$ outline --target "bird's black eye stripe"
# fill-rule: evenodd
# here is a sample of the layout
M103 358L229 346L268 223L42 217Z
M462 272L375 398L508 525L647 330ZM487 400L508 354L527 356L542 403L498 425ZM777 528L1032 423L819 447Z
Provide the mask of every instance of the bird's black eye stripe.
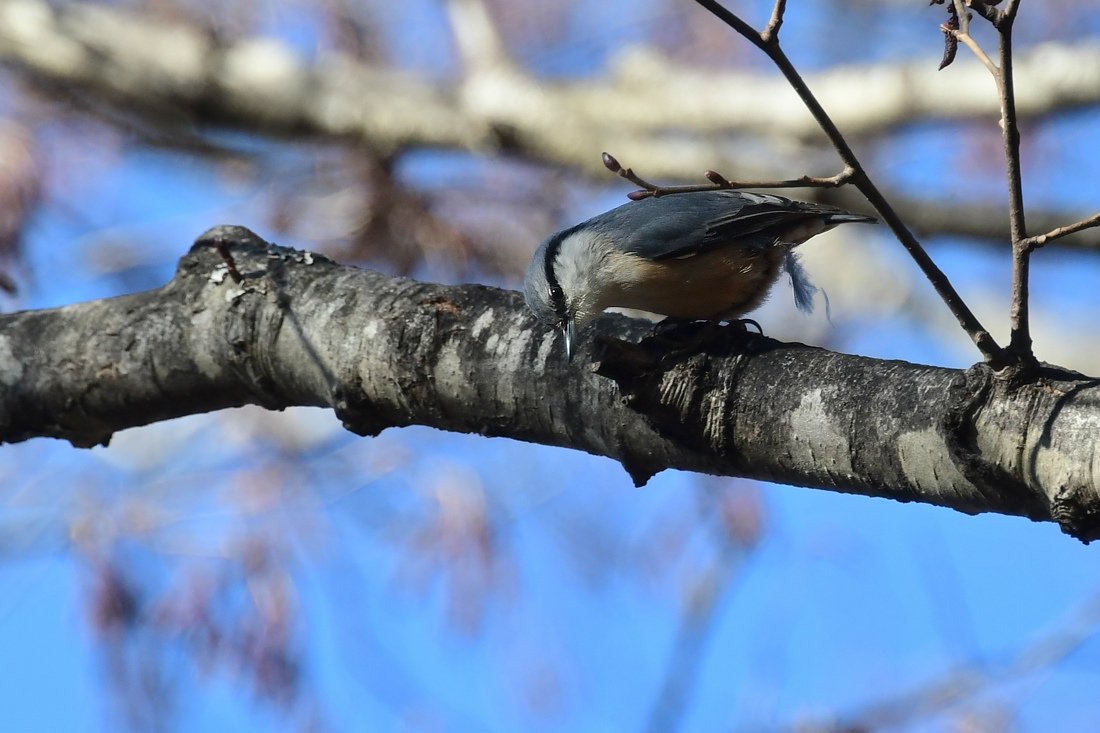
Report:
M566 320L568 315L565 300L564 292L556 276L554 265L555 260L561 248L564 239L572 230L568 230L558 234L549 243L545 251L544 270L548 284L548 295L555 314L562 321Z

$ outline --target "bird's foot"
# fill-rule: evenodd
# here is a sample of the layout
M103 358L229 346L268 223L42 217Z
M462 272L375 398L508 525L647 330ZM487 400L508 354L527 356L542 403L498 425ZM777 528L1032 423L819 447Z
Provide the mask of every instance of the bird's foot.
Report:
M725 327L719 320L696 320L668 317L655 325L649 337L659 345L669 350L671 355L679 355L697 350L703 344L712 340L725 328L733 329L739 333L748 333L750 323L762 335L762 327L753 319L737 319L725 322Z

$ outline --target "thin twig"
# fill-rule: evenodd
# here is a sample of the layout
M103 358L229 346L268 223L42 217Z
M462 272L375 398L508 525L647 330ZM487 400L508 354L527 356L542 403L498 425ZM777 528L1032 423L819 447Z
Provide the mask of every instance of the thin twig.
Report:
M991 23L996 27L1005 13L985 3L981 0L965 0L966 5Z
M946 25L940 26L943 32L951 35L961 42L965 44L986 67L996 79L1000 71L974 38L969 34L970 15L966 10L963 0L952 0L959 20L959 30L951 29Z
M953 6L958 17L959 27L959 31L965 34L969 35L969 27L971 18L970 14L966 11L964 0L951 0Z
M987 362L997 367L1002 366L1005 360L1004 352L958 294L946 276L935 264L871 180L846 140L812 93L777 42L766 42L762 35L715 0L695 0L701 5L767 54L779 69L830 140L845 166L852 170L851 181L875 209L916 262L965 331L972 339Z
M954 31L946 30L945 32L952 33L958 40L966 45L995 77L999 74L999 69L972 37L967 33L962 33L958 31Z
M783 17L785 12L786 0L776 0L772 15L767 25L761 35L761 37L765 44L769 44L778 43L778 34L783 22Z
M1004 12L1002 22L997 25L1000 41L1000 72L997 79L1001 99L1003 138L1009 194L1010 229L1013 253L1012 284L1012 299L1010 309L1010 326L1011 332L1009 350L1023 365L1034 363L1029 324L1029 286L1030 250L1024 242L1027 238L1022 183L1020 152L1020 138L1016 114L1012 57L1012 24L1017 4L1011 1Z
M960 14L960 27L956 32L944 26L944 32L967 44L992 73L997 84L1001 109L1001 122L1009 197L1010 231L1013 257L1010 316L1010 340L1008 351L1018 367L1028 368L1036 365L1029 328L1029 274L1031 253L1037 245L1036 241L1027 237L1023 198L1018 121L1015 106L1014 77L1012 63L1012 28L1019 6L1019 0L1010 0L1003 11L999 11L979 0L965 0L966 4L992 23L998 33L1000 62L999 67L991 61L969 35L969 15L961 12L962 0L951 0Z
M629 167L623 167L615 157L605 152L603 156L604 165L612 172L642 188L627 195L635 201L651 196L656 198L666 195L719 190L732 190L752 188L837 188L849 182L854 173L850 167L840 173L830 177L813 177L806 175L794 179L749 181L730 181L715 171L705 171L704 176L711 182L707 184L694 184L671 186L659 186L640 177Z
M1029 252L1044 246L1049 242L1080 231L1100 226L1100 212L1093 217L1068 225L1060 227L1043 234L1026 238L1019 243L1029 251Z
M765 41L761 34L735 14L713 0L695 0L702 6L760 49L768 52L769 43Z

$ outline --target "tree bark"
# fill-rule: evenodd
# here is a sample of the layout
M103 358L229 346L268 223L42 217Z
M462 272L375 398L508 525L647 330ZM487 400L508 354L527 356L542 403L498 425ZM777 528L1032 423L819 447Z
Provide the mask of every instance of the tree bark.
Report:
M1100 381L1048 366L1030 382L1010 385L981 364L964 371L853 356L771 339L730 326L708 340L672 349L642 321L606 315L582 334L579 357L568 364L557 336L537 323L516 292L476 285L440 286L336 264L321 256L269 244L243 227L224 226L205 232L182 260L173 281L156 290L53 309L0 315L0 441L13 442L41 436L64 438L81 448L106 443L116 431L178 416L252 403L276 410L299 404L332 407L348 429L365 436L410 423L573 448L619 460L639 485L665 468L731 475L951 507L969 513L990 511L1058 522L1064 531L1086 542L1100 534L1100 507L1095 440L1100 424ZM241 278L238 283L216 247L223 247Z

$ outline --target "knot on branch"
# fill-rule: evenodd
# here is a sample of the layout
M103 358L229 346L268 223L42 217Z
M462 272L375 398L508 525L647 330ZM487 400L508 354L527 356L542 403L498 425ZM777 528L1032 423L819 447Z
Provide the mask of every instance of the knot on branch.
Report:
M307 265L321 264L336 265L332 260L320 254L278 245L267 241L246 227L235 225L218 225L201 234L195 241L189 253L196 256L208 249L216 251L229 269L236 270L241 278L256 277L262 276L267 268L267 261L290 262ZM261 257L264 258L242 273L240 258ZM181 266L193 264L187 257L181 262ZM234 281L239 283L241 280L231 275Z
M1050 510L1051 516L1059 525L1063 532L1087 544L1100 537L1100 502L1091 486L1067 486L1061 488L1051 502Z
M656 432L691 449L728 458L732 451L729 414L735 401L732 397L743 358L776 348L780 342L747 331L738 323L721 328L715 333L711 324L691 323L676 326L673 333L662 333L660 327L636 344L601 335L597 337L598 360L594 367L596 373L615 381L626 405L638 413Z
M264 250L270 246L268 242L247 228L239 225L219 225L211 228L196 238L192 248L192 252L199 248L206 247L211 247L220 252L229 250L252 251Z
M684 418L684 411L665 405L658 396L662 381L669 376L663 363L663 354L644 344L636 344L603 334L597 334L595 340L597 359L591 366L594 372L613 381L618 385L622 402L639 414L652 429L666 437L671 435L663 426L674 425ZM668 467L643 456L621 457L621 463L637 487L644 486L651 477Z
M338 384L333 389L331 395L332 405L335 415L341 422L344 428L357 435L365 437L375 437L387 428L410 425L409 421L369 399L360 384L353 389L348 389Z
M979 412L1010 387L998 379L996 372L987 364L976 364L966 371L953 385L942 425L947 448L955 465L961 473L991 505L1004 505L1006 501L1016 505L1013 512L1037 520L1048 518L1049 509L1042 497L1023 480L999 464L984 457L978 442L977 416Z

